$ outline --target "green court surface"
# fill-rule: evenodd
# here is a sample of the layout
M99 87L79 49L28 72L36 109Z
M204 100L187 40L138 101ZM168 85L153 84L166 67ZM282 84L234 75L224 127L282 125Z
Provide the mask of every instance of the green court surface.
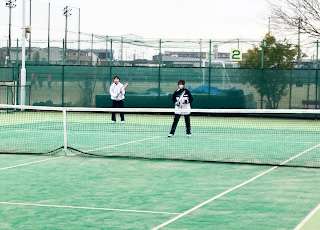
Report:
M263 166L230 164L149 160L95 158L59 155L51 156L38 156L10 155L2 154L0 158L0 229L159 229L212 229L294 229L320 202L320 169ZM174 218L172 222L164 224Z
M167 138L173 119L173 115L165 114L126 114L126 123L110 124L110 113L67 112L64 124L62 111L50 112L41 112L20 112L0 113L0 158L0 229L155 229L199 229L238 230L311 229L319 224L319 212L317 208L320 202L320 131L319 120L251 117L224 117L194 114L191 118L192 138L186 138L184 120L180 121L174 138ZM52 155L43 155L58 148ZM66 142L68 150L61 150ZM94 154L100 157L82 157ZM279 167L279 165L294 166L300 167ZM213 161L230 163L213 163Z

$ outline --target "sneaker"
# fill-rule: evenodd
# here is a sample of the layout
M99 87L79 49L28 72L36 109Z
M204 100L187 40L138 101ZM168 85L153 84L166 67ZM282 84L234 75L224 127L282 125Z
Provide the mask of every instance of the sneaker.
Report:
M168 137L173 137L175 135L173 134L168 134Z
M122 124L126 123L124 122L126 121L121 121Z
M116 123L116 121L112 120L111 122L112 124Z
M190 138L191 138L191 134L187 134L187 137Z

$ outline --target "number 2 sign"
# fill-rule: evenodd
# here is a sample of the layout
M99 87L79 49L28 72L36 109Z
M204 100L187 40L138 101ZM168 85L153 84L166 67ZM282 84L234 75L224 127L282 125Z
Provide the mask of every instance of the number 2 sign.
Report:
M230 56L230 60L233 61L242 61L242 50L240 49L231 49Z

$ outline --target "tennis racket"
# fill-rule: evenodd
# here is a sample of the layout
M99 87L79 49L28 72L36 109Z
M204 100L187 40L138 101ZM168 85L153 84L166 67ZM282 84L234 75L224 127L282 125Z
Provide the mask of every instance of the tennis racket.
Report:
M122 89L121 87L120 91L116 96L116 98L121 94L123 90L127 87L128 83L127 81L125 84L124 82Z
M182 100L184 95L186 91L184 90L180 96L177 102L176 101L176 105L181 107L182 105Z

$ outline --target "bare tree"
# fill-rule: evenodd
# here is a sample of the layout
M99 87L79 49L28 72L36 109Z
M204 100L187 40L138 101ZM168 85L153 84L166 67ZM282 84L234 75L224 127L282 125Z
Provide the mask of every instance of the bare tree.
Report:
M277 28L276 29L283 31L297 33L298 30L299 33L308 35L309 38L319 38L320 32L320 23L319 25L320 17L320 4L319 0L268 0L268 4L271 12L273 23Z

